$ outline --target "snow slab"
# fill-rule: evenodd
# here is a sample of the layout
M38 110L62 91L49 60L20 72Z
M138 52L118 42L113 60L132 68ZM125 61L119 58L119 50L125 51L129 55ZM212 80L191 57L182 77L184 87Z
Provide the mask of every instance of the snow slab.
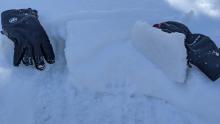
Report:
M186 79L187 68L186 59L187 55L186 54L186 50L184 46L184 35L177 33L173 34L169 34L155 28L154 28L146 22L142 22L140 21L135 24L133 31L133 44L138 51L140 52L160 69L162 70L167 77L173 81L181 83L184 83Z

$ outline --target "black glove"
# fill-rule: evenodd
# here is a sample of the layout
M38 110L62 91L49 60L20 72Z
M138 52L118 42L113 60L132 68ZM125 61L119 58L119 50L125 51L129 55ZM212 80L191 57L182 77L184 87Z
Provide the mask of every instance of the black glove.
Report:
M207 36L200 34L192 34L188 28L185 25L178 22L170 21L166 22L165 22L158 24L153 25L153 27L160 29L165 32L170 33L176 32L185 34L186 37L184 43L185 41L185 47L187 51L187 61L188 67L192 68L191 64L195 65L196 66L213 81L217 80L220 76L220 53L219 49L213 41Z
M163 22L158 24L154 24L153 27L160 29L165 32L169 33L173 33L176 32L185 34L186 38L188 35L191 35L191 33L189 29L183 24L178 22L172 21L166 21L168 22Z
M21 61L26 65L32 65L33 63L34 62L37 69L42 70L45 68L44 58L49 64L53 64L55 61L55 57L53 49L49 39L44 29L40 23L38 19L38 15L37 11L29 8L30 9L15 9L9 10L2 12L1 17L2 27L3 31L1 33L5 35L14 42L15 47L14 48L14 60L13 64L17 66L19 65Z

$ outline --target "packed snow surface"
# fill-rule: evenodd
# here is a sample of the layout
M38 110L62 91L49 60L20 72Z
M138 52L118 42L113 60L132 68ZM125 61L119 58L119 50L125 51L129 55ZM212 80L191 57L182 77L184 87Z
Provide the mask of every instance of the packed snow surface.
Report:
M49 0L45 1L33 0L24 1L12 0L1 0L0 11L13 8L26 8L31 7L39 10L40 20L48 34L55 51L56 57L56 63L52 65L47 65L46 71L39 71L32 67L27 67L23 65L16 67L12 66L13 50L13 44L6 36L1 36L0 47L0 124L147 124L218 124L220 120L220 111L218 110L220 103L220 81L212 82L202 73L196 68L186 69L185 61L186 53L183 45L184 37L180 34L171 34L169 35L151 27L152 24L167 20L177 20L186 23L194 33L197 31L207 34L217 42L219 30L217 20L204 15L195 15L190 9L188 14L177 11L168 4L166 0L155 1L153 0L86 0Z

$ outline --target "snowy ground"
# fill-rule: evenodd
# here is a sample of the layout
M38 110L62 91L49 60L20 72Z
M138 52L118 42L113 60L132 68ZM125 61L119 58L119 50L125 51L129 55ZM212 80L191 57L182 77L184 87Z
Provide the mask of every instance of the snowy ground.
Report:
M177 83L170 79L164 71L151 61L152 59L135 47L134 43L138 44L133 35L135 33L139 33L135 30L135 26L139 20L152 24L167 20L179 20L184 22L189 25L193 32L198 32L207 34L219 44L218 40L219 38L218 17L211 17L207 15L198 15L191 12L187 13L176 10L165 1L143 0L119 0L115 1L105 0L49 0L45 1L31 0L20 1L14 0L1 0L0 10L31 7L38 9L40 14L40 19L47 31L55 50L57 59L56 64L52 65L47 65L47 69L41 73L32 67L21 66L17 68L12 66L12 62L13 44L5 37L2 35L0 45L0 124L147 124L208 124L206 123L218 124L220 115L218 108L220 104L220 81L218 80L214 83L209 80L198 70L194 68L187 71L187 75L180 73L182 75L181 79L186 77L186 83ZM178 44L179 50L176 55L185 55ZM163 37L170 37L162 33L158 33L159 39ZM182 39L178 34L173 34L174 39ZM155 38L154 35L146 33L146 37ZM177 61L179 65L184 65L185 61L181 62ZM157 48L166 51L163 46ZM170 63L169 67L173 70L173 65ZM184 71L184 66L180 71Z

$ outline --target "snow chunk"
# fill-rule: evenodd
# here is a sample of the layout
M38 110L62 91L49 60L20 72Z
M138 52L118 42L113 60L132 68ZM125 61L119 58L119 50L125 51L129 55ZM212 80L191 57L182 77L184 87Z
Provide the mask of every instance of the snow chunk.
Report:
M169 34L161 31L152 27L148 23L139 21L135 25L133 31L133 44L137 50L141 52L148 59L163 71L166 76L173 81L183 83L185 80L186 76L187 64L186 59L187 55L186 54L186 50L184 46L184 35L177 33L173 34Z

